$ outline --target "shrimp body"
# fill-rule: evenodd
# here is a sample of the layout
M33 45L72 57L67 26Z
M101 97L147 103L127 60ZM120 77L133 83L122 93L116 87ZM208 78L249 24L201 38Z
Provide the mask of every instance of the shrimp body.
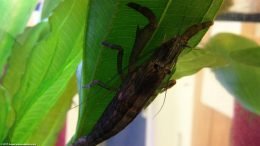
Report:
M156 48L152 56L143 64L138 67L133 67L129 70L128 74L123 81L118 91L110 103L107 107L98 121L92 130L89 134L78 139L73 145L76 146L94 146L109 138L113 136L125 128L136 117L151 98L157 94L158 89L168 88L167 86L162 88L163 81L167 75L171 75L171 71L176 65L178 57L182 51L187 45L189 39L200 31L211 26L212 22L210 21L197 24L191 26L181 35L168 40ZM142 29L153 31L153 27L156 24L150 24L151 28L147 27L148 25ZM131 3L138 6L142 8L149 9L134 3ZM133 46L141 46L136 44ZM137 48L133 48L134 51Z

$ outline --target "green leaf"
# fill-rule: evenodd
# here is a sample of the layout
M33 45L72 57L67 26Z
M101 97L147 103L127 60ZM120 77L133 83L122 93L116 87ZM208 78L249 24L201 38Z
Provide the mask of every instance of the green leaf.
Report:
M260 55L260 51L259 47L254 47L256 48L248 48L241 50L231 52L231 54L230 55L233 60L239 63L249 66L256 67L260 67L260 61L259 57Z
M227 67L214 70L215 73L218 79L225 88L239 100L242 105L251 111L255 113L260 114L260 101L259 94L260 78L260 68L258 67L254 67L243 64L237 63L233 63L233 64Z
M0 0L1 5L0 6L0 15L1 13L0 22L0 30L8 33L12 36L16 37L15 36L23 31L32 13L33 12L38 1L39 0L18 0L20 1L14 0Z
M48 24L49 23L42 23L32 28L27 28L23 34L17 38L18 43L14 45L12 53L7 63L7 69L6 76L4 76L3 80L3 84L9 92L10 96L12 97L20 90L22 82L23 82L23 77L26 72L26 69L30 60L31 53L33 52L33 49L38 42L42 40L44 35L47 35L49 31ZM14 84L13 82L15 79L16 83Z
M215 37L214 37L206 44L205 48L193 49L189 52L185 54L183 52L179 59L177 63L177 68L172 78L175 79L182 78L180 77L191 75L195 73L205 67L209 67L214 68L223 66L229 64L230 60L230 56L229 55L232 50L233 49L228 47L229 43L236 43L236 40L230 39L230 36L236 37L235 35L222 33L224 34L219 34ZM238 41L238 46L235 50L239 50L249 46L254 47L252 46L257 46L257 43L248 40L244 41L244 38L237 37ZM219 42L223 42L220 45ZM219 49L219 48L223 48L224 49ZM225 40L225 42L222 41ZM222 50L225 49L227 50Z
M257 43L253 41L237 35L228 33L222 33L220 34L219 34L210 39L210 41L206 44L205 48L206 48L218 55L220 55L226 58L227 59L231 59L230 57L230 53L234 51L238 51L247 48L259 47Z
M0 15L1 13L0 22L0 39L1 43L0 44L0 76L1 76L5 64L11 52L12 47L15 39L17 35L23 31L37 3L37 0L18 0L20 1L14 0L0 0Z
M48 18L51 14L52 12L59 4L60 2L61 4L62 0L44 0L42 12L42 16L41 14L42 19Z
M52 107L44 118L44 119L40 121L39 125L45 125L43 126L38 127L34 133L40 133L27 140L31 143L41 143L41 145L47 146L54 145L57 140L58 135L65 123L67 112L70 108L72 99L76 93L77 91L76 78L74 75L70 80L65 90L61 96L59 97L57 102Z
M0 79L4 73L5 70L4 67L9 56L14 42L15 42L15 38L12 37L9 33L2 31L0 31L0 42L1 40L0 47Z
M14 112L11 105L11 99L6 90L1 85L0 87L0 116L1 114L0 123L0 143L2 143L7 142L3 140L9 139L8 138L8 129L10 129L14 121Z
M205 67L214 67L212 68L223 66L228 63L226 62L224 58L215 54L211 51L204 49L192 49L190 52L184 55L180 56L180 57L177 63L176 71L173 76L172 78L175 79L182 78L180 77L191 75L195 73Z
M141 14L125 5L130 1L126 0L115 0L111 1L101 0L90 0L88 22L86 34L86 49L84 50L83 71L83 86L94 80L99 80L106 83L107 85L115 88L119 86L121 82L116 69L117 64L116 60L117 52L102 46L101 42L105 40L112 43L121 45L124 49L123 66L127 69L129 57L134 40L137 26L142 27L147 24L147 20ZM156 15L159 22L158 28L150 41L141 55L139 62L142 63L146 60L147 56L153 52L156 46L160 45L165 40L184 32L186 28L194 24L210 20L212 20L223 0L216 0L212 1L204 0L161 0L147 1L135 0L135 2L144 6L148 7L153 10ZM96 86L83 90L80 103L84 103L80 107L79 119L77 129L76 138L86 135L91 129L115 94L114 92L108 91L97 86ZM205 31L195 36L189 43L190 46L194 46L198 43L205 32Z
M12 54L8 62L9 67L5 77L3 79L3 85L10 94L16 114L15 122L10 133L11 141L14 143L35 143L38 145L48 145L54 143L55 138L51 136L58 133L60 126L63 125L62 119L64 119L68 104L71 100L72 91L65 96L65 93L68 83L74 74L81 59L82 48L86 17L86 12L88 1L86 0L78 0L76 1L66 0L57 7L49 19L50 26L48 28L48 24L41 24L28 30L18 38L21 40L21 47L15 49ZM62 111L59 116L55 117L56 111ZM13 85L10 83L14 82L14 78L17 84ZM67 97L66 102L62 103L65 97ZM48 137L44 134L48 133Z
M260 96L259 92L260 82L260 64L259 60L260 56L260 47L257 43L243 37L231 34L220 34L211 39L211 40L207 46L208 46L210 50L213 50L220 55L221 55L228 61L228 65L218 68L214 69L216 76L223 86L241 102L244 107L255 113L260 114L260 100L259 96Z

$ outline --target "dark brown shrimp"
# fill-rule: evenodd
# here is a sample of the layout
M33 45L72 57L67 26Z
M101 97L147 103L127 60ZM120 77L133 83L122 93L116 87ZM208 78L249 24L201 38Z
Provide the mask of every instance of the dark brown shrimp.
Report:
M165 77L170 74L173 67L175 67L177 59L181 52L187 45L188 40L197 33L202 30L211 26L213 22L209 21L202 23L193 25L186 30L181 36L178 36L168 40L158 47L149 60L145 63L138 67L133 66L129 69L128 74L123 79L122 85L121 85L119 90L113 99L107 107L98 121L90 133L86 136L80 138L72 145L77 146L94 146L109 138L113 136L119 132L123 129L135 118L152 96L156 95L157 89L162 88L167 88L170 86L165 84L165 87L161 87L162 84ZM138 29L136 35L136 40L133 48L132 57L137 58L141 51L150 38L155 29L156 25L155 17L151 10L145 7L139 5L135 3L129 3L128 6L140 12L150 20L148 25L141 29ZM105 41L104 45L110 48L119 50L118 54L122 53L122 48L117 45L113 45L106 42ZM122 56L119 55L118 60L119 60L118 64L120 64L120 60L122 60ZM133 64L133 60L130 59L130 65ZM120 69L120 65L117 66L120 74ZM175 81L170 82L175 84Z

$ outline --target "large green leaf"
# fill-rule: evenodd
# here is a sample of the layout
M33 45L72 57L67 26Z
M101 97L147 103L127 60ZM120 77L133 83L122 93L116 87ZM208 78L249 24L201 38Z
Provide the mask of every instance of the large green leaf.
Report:
M211 39L211 40L207 45L207 49L208 49L224 57L222 59L228 60L228 64L222 67L214 69L214 71L218 79L226 89L238 99L245 107L253 112L260 114L260 96L259 92L260 82L260 64L259 60L260 56L260 47L257 43L243 37L231 34L220 34Z
M42 23L33 28L28 28L22 35L17 38L18 43L15 44L13 48L12 54L7 63L7 71L3 79L3 84L7 89L8 90L11 97L13 98L20 88L23 81L23 77L25 73L27 67L30 60L29 59L33 51L33 47L35 47L35 43L36 44L44 38L41 38L48 34L49 30L48 29L48 23ZM14 79L17 82L13 83Z
M55 9L52 16L49 20L50 26L48 30L48 23L39 24L38 26L28 29L24 34L19 37L22 46L15 48L8 62L8 69L6 75L3 79L3 85L10 94L16 114L15 122L10 133L11 141L15 143L35 143L38 145L48 145L53 143L61 125L63 125L62 119L64 119L66 110L68 109L68 105L71 100L71 96L74 91L75 84L73 84L73 90L67 92L67 95L64 95L67 87L67 84L75 72L78 64L81 58L83 37L85 26L86 11L88 2L87 0L78 0L76 1L66 0ZM57 113L59 110L61 112L59 117Z
M42 12L42 16L41 14L42 19L48 18L51 14L52 12L59 4L60 2L61 4L62 0L44 0Z
M176 72L173 77L174 78L180 78L184 76L191 75L195 73L201 69L205 67L213 67L211 68L221 67L226 65L230 63L230 52L236 50L236 51L242 49L250 47L254 47L259 46L255 42L243 39L234 35L235 39L230 39L231 34L225 35L227 34L220 34L215 37L213 37L210 41L205 47L206 48L198 49L193 49L189 52L187 54L183 54L179 59L177 63L177 68ZM230 43L233 44L237 44L236 48L230 48ZM220 43L217 42L222 42ZM221 49L218 48L223 48Z
M0 45L0 80L4 73L5 75L5 70L4 68L7 60L10 54L11 50L12 47L14 42L15 42L15 38L8 33L3 31L0 31L0 42L1 40Z
M11 127L14 121L14 114L11 103L10 97L6 91L7 90L0 86L0 116L1 114L0 123L0 143L9 142L3 140L8 140L8 131Z
M176 72L173 77L175 78L179 78L183 76L190 75L196 72L205 67L212 67L217 77L224 87L232 94L248 109L256 113L260 114L260 101L258 89L260 85L260 74L259 70L260 64L259 60L260 56L260 48L258 44L253 41L237 35L223 33L218 35L214 37L209 41L204 49L194 49L187 54L181 56L177 64L177 68Z
M0 15L1 13L0 22L0 30L3 31L8 32L10 35L15 36L23 31L27 23L27 22L35 8L36 4L37 4L38 0L18 0L20 1L14 0L0 0Z
M27 23L27 22L31 15L37 3L37 0L18 0L20 1L14 0L0 0L0 15L1 13L0 22L0 72L0 78L3 71L4 66L8 57L10 54L12 46L17 35L23 31Z
M39 133L27 140L31 143L41 143L41 145L46 146L54 145L57 140L58 135L65 123L66 119L67 111L70 109L72 98L76 94L77 90L76 80L76 76L73 76L67 85L65 92L59 97L57 102L51 108L46 116L44 116L44 119L40 121L39 125L43 125L45 126L38 127L34 133Z
M118 87L120 84L119 76L116 69L116 51L106 48L101 45L101 42L105 40L115 44L120 44L124 49L123 67L127 68L129 56L132 48L135 36L135 32L138 25L142 28L148 21L140 14L125 5L130 1L126 0L114 0L110 1L102 0L90 0L90 4L87 29L86 34L86 48L84 51L83 74L83 84L85 85L94 80L100 80L104 82L109 86L114 87ZM134 2L143 5L152 9L156 15L159 22L158 28L147 45L140 58L140 63L142 63L153 50L164 41L172 37L185 31L186 28L194 24L213 19L223 0L156 0L152 1L136 0ZM89 89L84 89L81 98L81 102L79 118L76 136L75 137L77 138L88 133L113 97L115 93L96 86ZM203 35L203 32L195 36L189 43L190 46L195 46L200 40Z
M35 43L39 38L39 34L45 30L46 30L46 25L42 24L41 24L33 29L29 29L23 33L22 37L19 37L19 40L16 41L21 41L22 44L18 43L15 44L12 54L8 61L5 69L6 71L3 77L2 82L2 83L5 88L8 95L9 100L13 102L14 101L13 99L15 95L18 91L21 85L22 79L22 75L23 77L26 67L27 59L29 58L30 54ZM10 137L10 135L11 131L8 131L8 137ZM14 126L13 124L9 127Z
M185 76L191 75L195 73L203 68L208 67L218 67L223 66L227 64L227 61L222 57L218 55L214 54L214 52L204 49L199 48L197 49L192 49L189 53L182 55L179 59L177 63L177 68L172 78L177 79L182 77Z

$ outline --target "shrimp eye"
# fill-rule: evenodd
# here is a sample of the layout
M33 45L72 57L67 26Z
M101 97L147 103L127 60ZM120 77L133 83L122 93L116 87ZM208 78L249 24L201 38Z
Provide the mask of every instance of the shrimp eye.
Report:
M162 67L160 64L156 63L155 63L153 67L155 67L153 68L158 71L163 68Z

